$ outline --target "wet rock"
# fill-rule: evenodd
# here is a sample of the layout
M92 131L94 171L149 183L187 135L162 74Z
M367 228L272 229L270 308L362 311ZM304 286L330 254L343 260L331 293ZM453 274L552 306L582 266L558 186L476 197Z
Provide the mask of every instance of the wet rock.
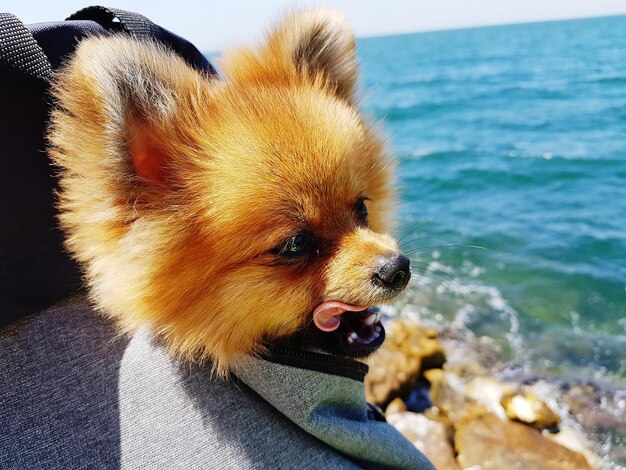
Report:
M421 361L415 357L407 357L403 352L387 347L383 347L370 361L370 368L365 380L365 384L366 400L372 402L384 408L393 398L400 396L406 396L417 379L420 373Z
M621 444L610 436L625 429L626 419L621 419L626 408L626 397L617 393L610 395L592 383L569 384L561 389L538 378L529 381L513 380L509 385L498 380L488 373L497 374L498 364L494 361L482 363L482 355L493 358L494 345L482 339L456 335L443 333L438 337L435 331L408 320L396 320L389 326L386 347L370 361L370 372L366 378L366 393L368 400L387 408L385 414L388 420L432 460L438 469L471 468L475 470L518 468L525 470L582 469L601 468L602 460L568 427L553 436L544 429L556 430L561 418L554 410L568 411L580 421L606 431L608 448L613 449L607 456L614 461ZM450 351L447 363L442 346L443 340ZM455 460L454 448L459 452ZM424 410L424 414L411 413Z
M530 425L538 429L555 428L560 422L560 416L548 407L546 403L529 390L524 390L521 394L511 393L504 395L500 401L508 418L514 420Z
M589 464L594 470L598 470L602 468L602 458L590 449L579 434L571 428L565 427L561 427L560 431L555 434L547 434L546 437L551 440L571 450L579 453L585 456L586 459Z
M519 393L513 387L494 378L485 376L474 377L467 382L455 373L449 371L446 363L446 368L426 371L425 376L431 383L431 397L433 404L453 421L457 421L469 414L474 414L488 411L502 419L513 419L535 427L539 429L552 428L556 427L560 421L560 417L548 405L529 390Z
M614 391L608 390L603 392L602 388L592 383L579 383L577 384L570 384L564 389L563 400L569 408L570 412L580 424L589 429L596 428L610 430L616 434L626 436L626 397L622 396Z
M488 410L503 420L506 416L505 411L501 404L502 397L514 393L513 388L509 385L503 383L491 377L477 377L468 382L465 388L465 394L471 399L483 405Z
M386 343L393 349L401 351L410 359L419 359L421 363L421 370L442 367L445 362L445 353L442 345L438 338L437 332L431 328L427 328L414 321L406 319L398 319L391 323L391 327L389 328Z
M455 372L465 377L487 375L489 371L501 370L506 367L506 363L502 361L502 349L494 340L488 337L476 337L472 334L465 331L463 332L449 328L439 331L438 337L444 346L446 353L447 362Z
M450 441L450 432L448 427L444 424L440 422L430 420L423 415L409 412L394 413L388 417L388 422L404 435L410 441L423 453L427 456L438 470L458 470L459 467L456 461L454 451Z
M402 399L398 397L397 397L390 402L385 411L385 416L388 417L392 414L408 411L406 405Z
M453 425L452 421L443 413L435 406L433 406L424 412L423 415L432 421L440 422L450 427Z
M451 419L460 418L464 415L463 411L466 406L466 401L463 392L463 383L459 377L455 374L449 373L441 369L433 369L425 372L424 377L431 383L430 396L433 404L438 411Z
M393 321L388 326L388 337L380 351L368 361L370 370L365 379L366 395L367 400L384 407L395 397L406 397L415 385L422 372L427 369L442 366L445 361L445 355L443 347L437 338L437 333L432 329L423 327L414 321L403 319Z
M469 398L465 392L465 383L462 378L454 373L441 369L433 369L425 372L424 376L431 384L430 396L433 404L441 414L445 415L450 420L454 422L459 420L469 415L481 414L487 411L485 406Z
M537 430L519 423L501 420L496 416L488 413L471 418L464 419L455 424L455 444L458 455L457 459L462 469L475 466L483 470L496 470L512 468L522 468L526 470L582 470L591 468L584 456L558 444L546 438Z

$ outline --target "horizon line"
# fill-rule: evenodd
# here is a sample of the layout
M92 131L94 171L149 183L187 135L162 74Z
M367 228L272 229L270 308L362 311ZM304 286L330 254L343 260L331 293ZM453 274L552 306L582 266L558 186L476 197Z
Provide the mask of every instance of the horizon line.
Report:
M626 16L626 11L623 13L619 13L604 15L581 16L550 19L526 20L502 23L491 23L437 28L431 29L416 30L400 32L380 33L369 35L358 35L356 39L365 39L407 35L439 32L468 30L495 27L523 25L570 21L577 21L591 19L596 19L617 17Z

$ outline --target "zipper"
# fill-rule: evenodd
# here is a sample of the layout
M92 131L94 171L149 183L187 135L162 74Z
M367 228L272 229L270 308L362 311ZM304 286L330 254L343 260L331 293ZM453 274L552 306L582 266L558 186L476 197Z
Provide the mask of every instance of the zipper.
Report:
M367 365L358 361L344 357L310 351L294 349L279 346L269 345L267 347L268 353L260 355L262 359L272 362L308 370L312 370L333 375L345 377L363 382L365 376L369 369Z

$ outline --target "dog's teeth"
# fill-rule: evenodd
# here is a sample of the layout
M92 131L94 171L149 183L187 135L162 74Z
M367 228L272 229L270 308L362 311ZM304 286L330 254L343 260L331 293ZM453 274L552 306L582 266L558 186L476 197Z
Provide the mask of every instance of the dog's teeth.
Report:
M364 323L369 326L373 325L377 320L377 315L373 313L372 312L364 321Z
M379 310L377 313L376 311L375 318L376 316L375 322L379 322L381 318L381 313Z
M352 341L357 340L358 336L356 332L352 332L349 337L349 339L354 340Z
M350 344L352 344L354 341L352 337L348 337L347 342Z

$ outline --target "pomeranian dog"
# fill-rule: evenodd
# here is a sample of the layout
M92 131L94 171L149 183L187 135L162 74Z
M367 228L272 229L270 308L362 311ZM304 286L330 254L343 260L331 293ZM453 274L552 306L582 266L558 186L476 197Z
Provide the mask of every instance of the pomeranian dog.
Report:
M365 357L384 342L384 330L375 306L391 301L405 288L410 276L409 263L388 231L393 203L392 168L384 144L375 127L359 113L356 93L357 67L355 36L339 13L322 9L289 14L269 33L263 45L227 51L220 63L223 77L204 76L162 45L120 36L86 38L56 79L53 93L59 104L53 113L49 135L51 157L60 170L60 222L67 235L66 247L83 267L93 303L128 333L147 323L178 357L210 359L217 371L224 372L240 356L262 352L265 344L283 344L352 357Z

